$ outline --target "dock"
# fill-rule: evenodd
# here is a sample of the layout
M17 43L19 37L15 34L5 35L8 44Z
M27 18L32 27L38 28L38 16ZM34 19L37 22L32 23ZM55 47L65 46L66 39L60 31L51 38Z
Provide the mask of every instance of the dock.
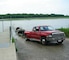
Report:
M15 47L15 43L12 43L10 39L10 31L11 30L7 29L3 32L0 32L0 60L17 60L16 52Z

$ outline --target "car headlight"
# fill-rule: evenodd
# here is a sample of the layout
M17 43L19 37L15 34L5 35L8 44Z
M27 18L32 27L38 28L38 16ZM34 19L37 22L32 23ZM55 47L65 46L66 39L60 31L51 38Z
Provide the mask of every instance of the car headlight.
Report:
M48 35L47 37L52 37L52 35Z

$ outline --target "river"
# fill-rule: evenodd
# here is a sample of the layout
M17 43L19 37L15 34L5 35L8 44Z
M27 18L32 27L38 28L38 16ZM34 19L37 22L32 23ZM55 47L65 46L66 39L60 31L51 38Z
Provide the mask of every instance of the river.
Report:
M7 21L9 20L5 21L2 21L1 19L0 24L0 32L2 32L6 29L10 27L8 26L11 26L15 28L18 27L20 27L26 30L32 30L33 25L34 26L41 25L50 25L54 27L55 28L61 28L61 27L65 28L69 28L69 17L68 19L66 18L67 19L64 18L62 19L26 19L22 20L24 19L15 20Z

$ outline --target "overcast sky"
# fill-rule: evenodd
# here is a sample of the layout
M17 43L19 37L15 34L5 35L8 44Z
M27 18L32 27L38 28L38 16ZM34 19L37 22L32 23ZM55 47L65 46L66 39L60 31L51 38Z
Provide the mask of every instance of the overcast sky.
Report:
M0 14L14 13L38 13L49 14L53 13L58 14L62 14L69 15L69 0L0 0Z

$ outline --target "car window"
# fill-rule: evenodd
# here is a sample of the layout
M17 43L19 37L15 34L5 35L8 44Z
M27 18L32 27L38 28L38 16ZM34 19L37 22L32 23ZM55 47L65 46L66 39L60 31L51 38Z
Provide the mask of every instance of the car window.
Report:
M34 31L39 31L39 28L38 27L34 27L33 30Z
M50 31L55 30L50 26L41 26L40 29L42 31Z
M40 27L40 30L43 31L45 29L42 27Z

